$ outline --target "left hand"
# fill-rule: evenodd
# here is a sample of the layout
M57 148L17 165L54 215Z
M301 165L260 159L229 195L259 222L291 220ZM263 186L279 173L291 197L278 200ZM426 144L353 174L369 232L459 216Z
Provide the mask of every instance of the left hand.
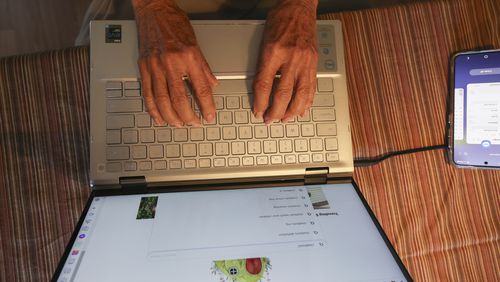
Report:
M253 113L258 118L263 117L266 124L279 120L284 122L305 114L312 105L316 87L316 77L318 58L316 28L316 18L317 0L283 0L271 10L268 16L262 42L259 64L254 84L254 98ZM277 82L271 103L270 98L277 72L281 77Z

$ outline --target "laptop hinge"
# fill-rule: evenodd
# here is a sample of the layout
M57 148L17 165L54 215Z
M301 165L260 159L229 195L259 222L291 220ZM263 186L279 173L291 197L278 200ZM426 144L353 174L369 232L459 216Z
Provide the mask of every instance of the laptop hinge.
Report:
M137 176L133 177L121 177L119 178L119 182L122 188L122 189L133 190L142 191L146 190L147 186L146 181L144 176Z
M319 167L315 168L306 168L304 179L304 183L305 185L318 184L326 184L327 182L327 177L329 172L329 168L327 167Z

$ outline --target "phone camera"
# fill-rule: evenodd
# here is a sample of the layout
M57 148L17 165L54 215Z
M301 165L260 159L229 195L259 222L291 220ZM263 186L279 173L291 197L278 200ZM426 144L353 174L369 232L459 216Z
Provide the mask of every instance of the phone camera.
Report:
M484 55L484 59L488 59L488 55Z

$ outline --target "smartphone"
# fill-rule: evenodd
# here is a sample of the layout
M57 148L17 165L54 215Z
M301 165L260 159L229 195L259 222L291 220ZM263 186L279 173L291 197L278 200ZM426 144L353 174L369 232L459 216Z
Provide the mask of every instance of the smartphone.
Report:
M451 162L460 167L500 168L500 49L497 50L490 50L456 53L451 59L450 68L451 72L449 122L449 157Z

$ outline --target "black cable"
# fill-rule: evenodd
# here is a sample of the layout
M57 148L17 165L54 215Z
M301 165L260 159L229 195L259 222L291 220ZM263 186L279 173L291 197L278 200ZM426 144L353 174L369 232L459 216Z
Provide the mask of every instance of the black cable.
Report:
M379 163L389 158L396 156L408 154L411 154L419 152L435 150L442 149L446 149L448 145L444 144L440 144L442 145L436 145L424 147L408 149L406 150L397 151L385 153L381 155L372 158L368 158L364 159L364 158L354 160L354 165L355 167L366 166L371 166Z

